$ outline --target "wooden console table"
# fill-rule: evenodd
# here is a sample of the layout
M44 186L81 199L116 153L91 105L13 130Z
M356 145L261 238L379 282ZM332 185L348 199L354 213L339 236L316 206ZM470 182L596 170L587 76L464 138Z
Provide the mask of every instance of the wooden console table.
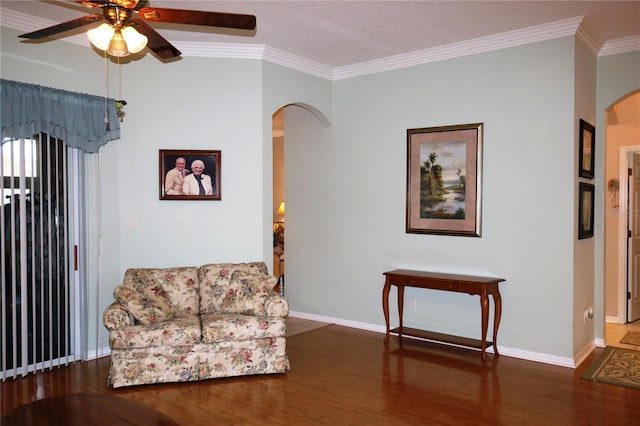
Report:
M486 362L486 351L487 347L493 346L495 355L499 356L498 349L496 343L502 308L501 298L498 286L505 279L488 277L462 275L398 269L383 273L386 277L382 295L382 303L386 326L385 345L389 340L390 333L397 334L401 339L403 335L480 349L482 356L482 361ZM403 327L404 287L414 287L464 293L480 296L482 323L482 336L481 340L467 338ZM389 313L389 305L388 301L391 285L397 285L399 322L399 327L390 330ZM487 333L489 313L489 294L493 296L494 306L493 342L487 342Z

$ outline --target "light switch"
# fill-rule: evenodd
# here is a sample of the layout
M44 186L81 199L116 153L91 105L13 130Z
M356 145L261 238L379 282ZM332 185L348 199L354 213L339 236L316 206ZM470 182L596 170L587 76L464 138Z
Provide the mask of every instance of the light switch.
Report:
M124 220L124 228L127 229L137 229L138 227L138 218L136 217L125 217Z

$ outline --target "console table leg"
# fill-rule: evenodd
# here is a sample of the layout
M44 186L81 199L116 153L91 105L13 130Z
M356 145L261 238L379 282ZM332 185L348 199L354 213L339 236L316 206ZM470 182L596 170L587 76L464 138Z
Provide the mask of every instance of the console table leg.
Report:
M493 342L494 352L496 356L499 356L498 348L497 343L497 339L498 329L501 318L501 312L502 308L501 297L500 292L496 290L492 295L494 302L494 315L493 338Z
M399 325L399 331L398 335L400 339L401 340L403 328L403 316L404 294L404 286L402 285L397 285L398 299L398 303Z
M488 318L489 302L487 294L484 293L480 295L481 307L482 323L481 327L482 327L481 347L482 357L482 361L485 362L486 360L486 341L488 325Z
M388 342L390 334L389 311L389 305L388 301L390 289L391 285L387 279L383 288L382 297L382 304L385 321L386 327L386 332L384 341L385 345Z

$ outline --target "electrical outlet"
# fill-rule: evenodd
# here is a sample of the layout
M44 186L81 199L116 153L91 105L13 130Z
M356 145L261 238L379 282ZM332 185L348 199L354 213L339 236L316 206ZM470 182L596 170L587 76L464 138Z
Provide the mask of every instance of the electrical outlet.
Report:
M412 311L416 311L416 306L417 304L415 299L409 299L409 309Z

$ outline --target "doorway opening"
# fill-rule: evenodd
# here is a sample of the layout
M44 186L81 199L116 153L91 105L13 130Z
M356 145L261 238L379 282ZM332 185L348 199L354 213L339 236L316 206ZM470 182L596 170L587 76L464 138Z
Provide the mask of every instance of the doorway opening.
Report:
M614 104L606 111L605 128L605 140L606 154L604 195L605 213L605 292L604 297L606 323L624 324L634 320L634 315L640 316L640 307L636 308L637 314L630 312L629 294L635 293L636 302L640 301L640 288L637 284L640 280L640 219L638 215L640 204L637 200L640 196L640 180L635 180L633 175L640 176L640 103L640 91L627 96ZM637 256L633 255L634 245L638 245ZM634 156L638 162L634 167ZM605 342L608 336L605 330ZM632 171L631 177L628 170Z
M273 200L272 204L273 220L273 275L278 277L278 289L284 296L284 281L285 249L285 185L284 146L284 107L273 113L272 120L273 165Z

